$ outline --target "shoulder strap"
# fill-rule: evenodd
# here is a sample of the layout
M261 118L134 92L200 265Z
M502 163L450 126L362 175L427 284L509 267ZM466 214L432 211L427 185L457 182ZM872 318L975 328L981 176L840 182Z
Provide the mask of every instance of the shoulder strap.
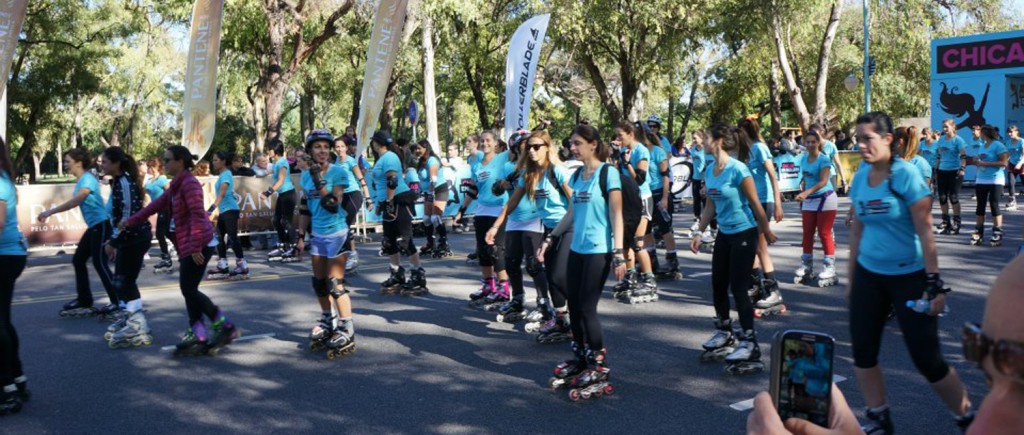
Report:
M600 171L599 179L599 183L602 194L607 204L608 199L607 182L607 177L609 164L603 164Z
M556 167L552 165L548 168L547 175L550 183L552 183L556 188L561 196L561 197L565 198L567 197L566 193L563 188L563 186L558 180L556 174Z

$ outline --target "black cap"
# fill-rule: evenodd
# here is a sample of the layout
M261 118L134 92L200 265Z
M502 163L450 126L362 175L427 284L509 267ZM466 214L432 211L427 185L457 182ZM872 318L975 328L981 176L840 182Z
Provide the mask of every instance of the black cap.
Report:
M383 130L379 130L373 134L371 139L372 141L382 145L389 146L393 143L391 136L388 132Z

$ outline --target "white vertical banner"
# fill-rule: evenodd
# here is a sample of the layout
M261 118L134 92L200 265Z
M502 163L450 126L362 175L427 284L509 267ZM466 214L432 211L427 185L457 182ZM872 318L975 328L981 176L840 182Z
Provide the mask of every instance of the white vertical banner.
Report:
M215 129L217 94L217 75L224 0L196 0L193 11L190 35L190 41L185 79L182 143L194 154L202 158L212 145Z
M529 115L537 67L540 59L541 48L550 19L550 13L531 18L518 28L511 38L506 66L505 115L505 137L520 129L528 129Z
M15 50L25 19L27 7L27 0L2 0L0 4L0 79L0 93L3 97L0 101L0 135L5 141L7 137L7 92L6 87Z
M400 47L406 23L408 0L380 0L374 18L372 31L367 50L366 67L360 101L360 110L356 130L358 144L357 153L362 154L369 145L372 136L376 128Z

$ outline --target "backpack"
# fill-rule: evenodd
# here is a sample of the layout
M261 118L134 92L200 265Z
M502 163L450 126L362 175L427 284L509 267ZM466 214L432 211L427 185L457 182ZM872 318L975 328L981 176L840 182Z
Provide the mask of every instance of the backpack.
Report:
M638 227L643 213L643 203L640 196L640 189L638 183L631 177L624 174L619 169L614 170L619 176L621 185L622 201L622 210L624 229L627 232ZM600 170L599 175L599 185L606 204L608 200L607 181L607 174L611 165L605 163ZM582 168L574 173L570 184L574 184L577 178L581 176Z

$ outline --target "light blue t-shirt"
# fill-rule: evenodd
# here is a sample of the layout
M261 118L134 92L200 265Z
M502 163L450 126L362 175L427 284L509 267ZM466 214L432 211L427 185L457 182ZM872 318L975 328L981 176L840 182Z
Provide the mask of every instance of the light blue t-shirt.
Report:
M1006 147L1009 153L1009 163L1015 165L1020 162L1022 157L1022 153L1024 153L1024 138L1019 138L1015 141L1008 141Z
M16 187L5 172L0 175L0 201L5 202L6 219L3 223L3 228L0 232L0 255L11 256L22 256L27 255L27 245L19 228L18 224Z
M527 195L523 195L517 206L509 215L509 221L516 222L526 222L537 219L541 216L536 203L536 197L532 199ZM517 177L516 186L523 186L523 178L521 174Z
M478 190L478 195L477 202L479 206L492 207L498 207L502 206L507 202L508 194L504 193L499 196L495 196L492 191L492 187L496 180L504 179L515 170L514 165L508 161L508 151L495 155L487 164L483 164L483 157L480 157L471 167L471 175Z
M660 147L662 151L668 156L673 156L673 147L668 138L664 135L660 135ZM653 147L656 148L658 147Z
M574 252L581 254L606 254L611 252L614 247L613 239L613 229L609 216L609 209L598 179L601 173L602 164L589 179L583 180L585 168L578 169L579 175L574 176L570 187L573 191L572 203L573 211L573 225L574 229L572 243L570 249ZM621 189L621 180L614 168L608 168L606 178L606 189L610 198L610 192Z
M163 174L148 181L144 187L152 202L154 201L162 195L166 189L169 182Z
M640 163L644 161L648 161L648 167L644 182L639 184L640 193L640 197L644 199L652 197L652 193L650 185L652 175L658 172L651 162L650 153L643 144L637 142L629 152L630 156L630 163L635 171L638 171ZM623 175L630 176L628 169L623 168ZM623 148L624 153L627 148Z
M937 155L938 151L937 142L933 142L932 144L928 144L927 141L921 141L920 144L918 154L923 157L930 167L935 168L937 163Z
M723 234L735 234L757 227L747 196L742 192L741 184L744 179L752 176L747 166L735 159L729 159L721 173L715 176L714 166L709 166L706 175L707 196L713 201L720 230Z
M960 136L955 136L950 140L946 135L942 135L935 143L938 150L938 170L947 171L959 171L961 162L961 153L966 152L967 146L966 142Z
M354 168L358 167L357 160L351 156L346 156L345 159L337 158L335 164L340 166L347 171L350 176L351 181L345 189L345 193L357 192L361 190L360 185L355 177Z
M422 183L416 169L412 167L408 167L405 172L405 180L411 190L417 193L422 192L422 189L426 187L425 184L427 183Z
M922 248L912 218L910 206L931 194L920 173L913 165L901 159L895 159L892 165L890 177L872 188L868 182L871 166L863 166L857 173L852 183L850 197L858 220L864 224L860 242L858 263L870 272L886 275L900 275L918 271L924 268Z
M809 161L810 153L803 153L800 157L799 163L801 170L805 190L810 188L822 181L820 177L822 169L828 169L826 183L824 187L812 193L812 195L819 195L835 189L831 182L831 163L825 155L820 153L814 162Z
M552 167L549 171L554 171L554 177L559 185L557 186L551 182L551 175L547 173L536 183L534 194L534 199L538 213L545 227L549 229L555 228L565 215L567 211L567 205L568 199L564 195L562 188L570 177L568 169L562 165ZM525 188L525 181L521 176L516 186L519 188Z
M235 196L233 177L231 171L225 169L220 173L216 182L214 192L218 195L223 185L227 185L227 191L219 204L218 211L222 213L235 210L239 210L239 206Z
M839 151L837 147L833 142L828 140L824 140L821 151L827 158L830 163L832 170L833 174L838 174L837 170L835 166L835 157Z
M922 176L925 180L932 178L932 166L928 163L926 159L920 155L915 155L910 161L920 172Z
M978 166L977 179L977 183L982 184L1003 184L1005 180L1006 167L1003 165L998 166ZM997 141L993 141L989 146L981 146L978 153L975 155L975 159L988 163L1000 161L1000 155L1008 153L1007 147L1001 142Z
M283 184L282 184L280 189L277 190L278 193L285 193L294 190L294 186L290 174L290 167L286 158L282 157L275 161L271 173L273 183L276 184L279 180L279 175L281 168L284 168L285 175Z
M648 173L650 177L650 188L652 192L664 189L663 188L663 181L660 169L660 164L668 160L669 158L664 149L660 147L652 147L650 164Z
M700 150L695 149L691 149L691 162L693 170L693 174L691 174L691 180L701 180L704 178L705 164L705 153L702 147Z
M79 206L81 210L83 218L90 228L96 225L100 224L109 219L109 212L100 194L100 187L98 179L90 172L85 172L80 178L76 184L74 190L75 196L83 189L88 189L90 193L84 201Z
M387 174L393 171L396 175L398 186L394 191L394 195L398 195L410 190L405 178L405 172L402 167L400 159L394 152L387 151L376 160L372 169L373 191L374 201L379 203L387 200Z
M346 213L343 207L339 207L336 213L332 213L324 209L320 204L322 196L320 191L316 189L309 171L305 170L301 173L300 181L301 187L304 191L311 217L312 232L314 236L325 236L337 233L347 228L346 221ZM347 186L352 184L349 171L340 165L330 165L324 177L325 184L324 189L333 194L335 186Z
M755 142L752 146L750 152L750 157L747 165L753 178L760 203L774 203L775 199L770 177L765 165L771 161L771 153L767 145L762 142Z
M447 183L447 180L444 167L438 158L434 156L428 157L426 165L418 170L418 174L421 182L425 184L429 182L430 178L430 168L436 166L437 168L437 175L433 187L435 188L443 186Z

